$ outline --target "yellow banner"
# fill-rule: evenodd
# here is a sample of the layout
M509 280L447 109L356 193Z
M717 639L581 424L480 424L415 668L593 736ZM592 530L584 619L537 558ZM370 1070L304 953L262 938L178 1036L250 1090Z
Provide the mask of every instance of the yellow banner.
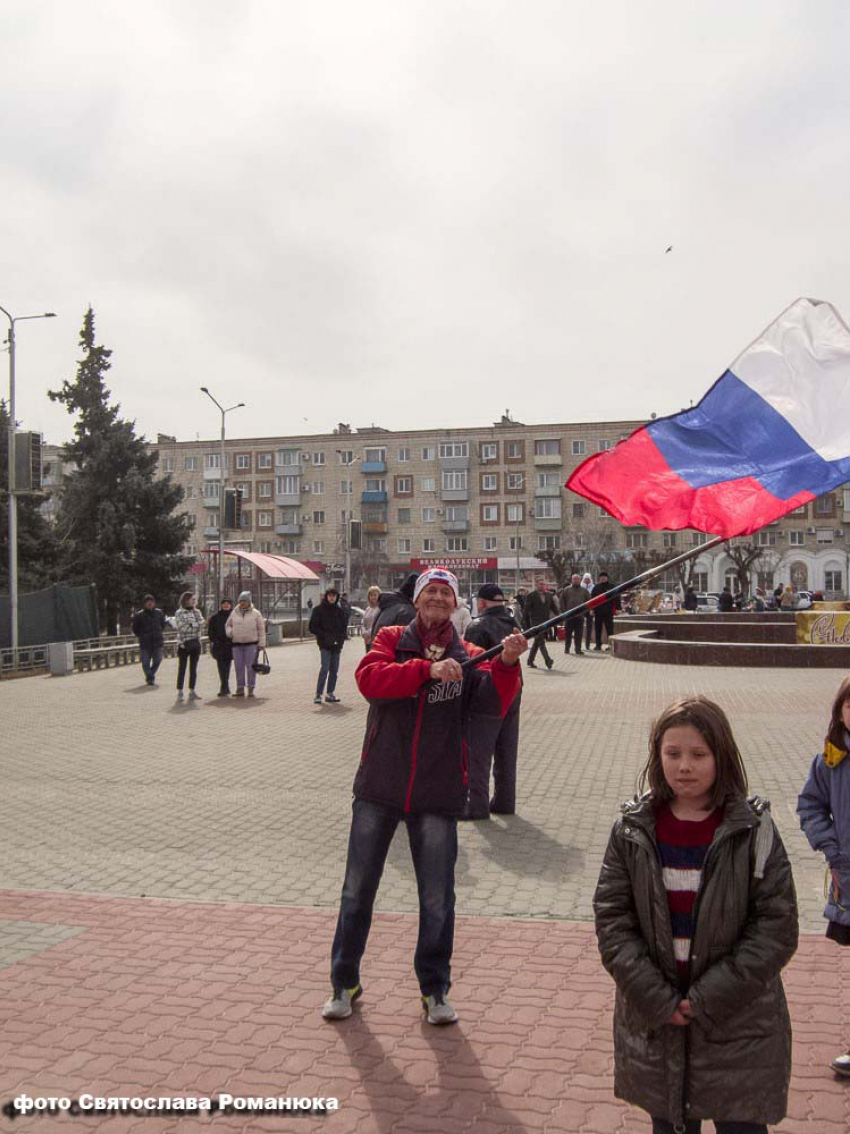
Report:
M797 644L850 645L850 612L840 611L808 611L796 613Z

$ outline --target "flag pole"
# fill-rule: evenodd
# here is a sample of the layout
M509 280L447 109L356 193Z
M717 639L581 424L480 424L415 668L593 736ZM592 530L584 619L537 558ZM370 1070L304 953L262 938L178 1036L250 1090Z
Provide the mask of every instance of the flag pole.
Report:
M697 556L727 541L727 537L718 536L706 543L693 548L659 565L654 566L588 601L524 631L525 636L530 640L559 623L583 614L607 603L639 585L661 574L670 568ZM476 665L497 656L502 650L502 643L495 646L461 663L462 668L471 665Z

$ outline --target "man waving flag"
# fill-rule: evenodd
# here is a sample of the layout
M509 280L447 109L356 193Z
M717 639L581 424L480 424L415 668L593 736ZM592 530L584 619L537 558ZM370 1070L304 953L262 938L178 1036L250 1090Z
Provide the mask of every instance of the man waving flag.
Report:
M609 451L588 458L572 473L565 487L605 508L624 524L671 530L690 528L728 538L751 533L850 479L850 331L834 307L825 302L801 298L788 307L731 365L693 409L647 424Z

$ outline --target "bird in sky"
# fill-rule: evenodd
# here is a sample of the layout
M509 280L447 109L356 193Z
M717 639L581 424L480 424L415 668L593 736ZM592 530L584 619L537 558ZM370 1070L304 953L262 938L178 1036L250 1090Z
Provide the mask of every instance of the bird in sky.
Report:
M665 254L666 254L672 251L673 250L673 246L671 245L666 249Z

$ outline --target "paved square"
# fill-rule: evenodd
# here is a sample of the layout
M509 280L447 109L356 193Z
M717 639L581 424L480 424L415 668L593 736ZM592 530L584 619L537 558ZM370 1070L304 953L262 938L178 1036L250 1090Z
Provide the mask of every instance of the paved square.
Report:
M850 958L822 938L823 866L799 832L793 807L811 757L820 745L832 696L845 671L672 668L623 662L606 655L558 659L555 671L526 671L517 817L461 825L455 982L461 1026L438 1034L420 1023L411 963L415 930L415 886L403 832L392 847L363 974L368 991L356 1016L339 1027L323 1024L316 1011L326 991L329 946L343 870L352 784L367 710L352 681L361 646L352 641L343 653L339 706L311 704L319 652L310 644L277 648L256 701L218 700L213 662L201 661L198 703L174 700L175 662L164 663L159 689L145 688L139 667L62 678L33 678L0 684L4 731L0 770L0 1074L0 1101L17 1091L64 1093L100 1088L116 1093L217 1091L338 1095L343 1109L328 1118L213 1119L221 1129L301 1129L321 1120L329 1131L574 1131L586 1134L648 1130L645 1118L613 1099L610 1030L612 986L597 961L590 902L607 836L619 802L632 794L651 718L676 695L702 691L727 708L744 754L752 790L768 796L793 862L806 938L787 975L796 1037L792 1108L781 1132L850 1130L850 1085L835 1081L825 1065L850 1039ZM193 1130L200 1120L112 1118L108 1130ZM60 1119L30 1117L14 1129L51 1130Z

